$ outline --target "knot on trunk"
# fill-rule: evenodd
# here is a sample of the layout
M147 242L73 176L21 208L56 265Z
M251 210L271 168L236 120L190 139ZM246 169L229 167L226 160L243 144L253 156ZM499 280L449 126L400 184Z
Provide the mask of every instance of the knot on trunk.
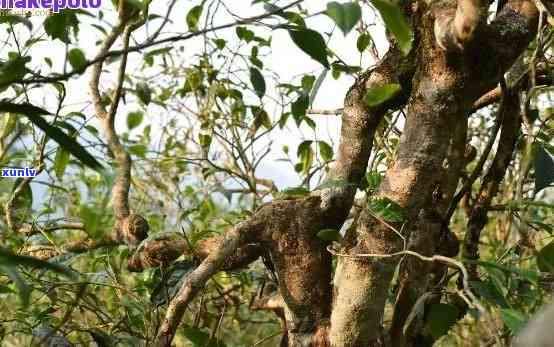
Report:
M118 221L117 226L117 231L118 239L126 244L130 246L138 246L143 240L147 238L149 229L149 225L147 221L141 216L137 214L129 214Z

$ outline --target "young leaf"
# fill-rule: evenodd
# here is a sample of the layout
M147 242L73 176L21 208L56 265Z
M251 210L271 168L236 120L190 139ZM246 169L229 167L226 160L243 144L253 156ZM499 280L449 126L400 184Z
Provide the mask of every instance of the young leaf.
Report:
M56 176L59 180L62 180L66 168L68 163L69 163L69 152L63 148L62 147L58 147L55 158L54 163L54 169Z
M387 84L382 86L372 88L368 90L365 96L365 101L369 106L374 107L379 105L393 97L401 90L400 84Z
M322 36L317 32L313 30L304 28L296 28L288 30L290 36L294 43L303 51L313 59L317 61L322 64L325 68L329 68L329 63L327 59L326 45L324 40Z
M405 19L401 9L397 4L389 0L371 0L372 3L379 12L387 28L395 37L398 43L398 45L403 54L406 55L410 52L413 38L413 34Z
M50 125L47 121L42 118L41 115L49 114L47 111L27 103L18 104L2 101L0 103L0 112L7 112L21 114L25 116L35 125L43 131L63 148L67 150L77 158L84 164L96 170L102 169L101 164L77 142L58 128Z
M198 29L198 23L203 10L202 5L197 5L192 8L188 13L186 17L186 21L189 29L191 31L197 31Z
M336 24L341 30L345 36L349 33L361 18L361 9L357 2L350 2L342 4L335 2L329 2L327 5L326 13Z
M68 59L70 63L74 70L80 70L84 68L87 62L84 54L83 51L77 48L72 48L68 53Z
M265 94L266 90L266 85L265 80L263 76L260 71L256 68L252 67L251 69L250 67L250 80L253 87L257 96L261 99Z
M548 152L542 145L538 145L534 163L535 171L535 193L536 193L549 186L554 182L554 160Z

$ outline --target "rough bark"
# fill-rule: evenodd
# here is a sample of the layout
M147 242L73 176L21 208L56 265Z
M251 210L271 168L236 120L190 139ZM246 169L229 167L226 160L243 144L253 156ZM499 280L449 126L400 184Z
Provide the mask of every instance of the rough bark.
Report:
M440 218L447 211L450 202L456 190L463 168L467 162L466 155L467 129L467 121L464 117L455 120L452 137L438 189L434 191L432 206L423 210L430 216L426 220L422 219L421 226L417 225L410 234L408 248L426 256L437 254L450 257L456 256L459 249L459 244L457 239ZM405 329L408 317L418 299L428 291L433 289L429 287L434 279L440 279L447 267L442 264L436 264L422 261L414 257L408 257L403 260L400 269L392 322L390 329L391 344L395 346L403 346L407 344L408 340L415 341L421 345L425 339L421 336L424 321L418 317L412 321L409 329ZM432 273L434 278L421 275Z

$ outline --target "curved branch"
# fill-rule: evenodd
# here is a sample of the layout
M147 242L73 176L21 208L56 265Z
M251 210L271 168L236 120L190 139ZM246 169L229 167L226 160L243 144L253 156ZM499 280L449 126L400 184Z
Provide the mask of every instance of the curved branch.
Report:
M493 199L497 193L506 171L511 161L520 129L521 121L521 115L518 94L507 90L507 94L503 98L503 118L502 129L496 153L494 158L482 183L474 205L472 206L468 222L467 230L464 242L463 254L464 258L475 260L479 258L478 250L480 235L488 220L487 213ZM477 270L475 264L470 264L470 274L473 280L477 278Z
M183 315L191 300L195 297L196 293L202 289L207 281L216 273L217 273L227 258L233 254L240 246L247 242L252 235L259 233L264 221L253 218L246 222L242 222L226 233L218 249L207 256L197 268L188 274L184 282L176 296L170 303L166 312L164 319L156 337L157 345L161 347L169 347L179 325Z
M103 59L99 59L93 67L91 79L89 85L93 103L97 116L101 122L110 151L113 153L116 164L116 175L112 190L112 200L116 223L115 230L120 241L133 246L137 245L146 238L149 228L148 223L142 216L131 214L129 206L129 193L131 178L132 159L121 143L115 129L115 117L122 93L129 48L130 34L144 23L145 19L143 18L129 24L124 20L120 21L104 41L97 56L102 58L114 43L119 35L123 34L123 53L118 72L117 85L108 110L103 106L99 89L99 82L103 63Z

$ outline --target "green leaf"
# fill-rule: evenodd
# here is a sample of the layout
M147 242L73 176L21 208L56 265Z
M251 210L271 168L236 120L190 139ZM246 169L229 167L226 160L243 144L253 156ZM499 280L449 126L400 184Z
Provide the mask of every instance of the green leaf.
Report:
M312 150L311 146L309 147L308 147L306 151L304 151L300 157L301 171L307 174L312 166L314 154L313 148Z
M427 317L427 327L432 336L437 339L446 334L450 329L456 322L458 318L459 312L456 306L449 304L441 303L431 304Z
M331 242L335 241L339 242L342 238L341 234L338 231L334 229L322 229L315 235L319 238L325 241Z
M263 76L260 71L256 68L252 67L251 69L250 67L250 80L253 87L255 91L257 96L261 99L265 94L266 90L266 85L265 80Z
M307 115L306 114L306 110L308 109L309 105L309 96L305 93L301 93L299 97L291 104L291 113L292 113L295 120L301 120L303 116ZM297 124L299 124L299 121L297 121Z
M378 215L379 215L385 220L389 222L403 222L405 218L405 214L404 209L395 202L385 197L372 200L369 205L369 209Z
M322 64L325 68L329 68L329 63L327 59L326 45L324 40L322 36L317 32L313 30L304 28L296 28L288 30L290 36L294 43L303 51L313 59L317 61Z
M345 36L351 31L361 18L361 9L357 2L350 2L342 4L335 2L329 2L327 5L326 13L336 24L341 30Z
M31 287L26 282L18 271L16 266L24 266L38 269L51 270L65 275L70 278L76 279L75 272L64 266L27 256L18 255L4 248L0 247L0 272L4 273L13 281L19 292L19 295L24 306L28 306L31 291Z
M59 180L62 180L66 167L69 162L70 152L61 147L59 147L56 152L56 154L54 162L54 169L56 176Z
M399 84L388 84L372 88L367 91L364 99L370 107L374 107L379 105L395 96L399 91L400 93L401 88Z
M193 347L224 347L226 346L223 342L219 340L207 333L203 331L198 328L190 326L186 326L181 328L183 335L191 342Z
M255 33L250 30L244 27L243 27L240 26L235 29L238 38L248 43L249 42L253 40L255 36L254 34Z
M27 219L31 213L32 209L33 201L33 195L32 190L30 184L25 184L22 189L13 202L14 214L14 219L20 223ZM23 180L23 178L17 178L14 182L12 189L12 193L17 189Z
M540 271L554 273L554 242L551 242L545 246L538 252L537 257L537 264Z
M372 172L368 172L366 175L366 179L368 184L368 189L371 191L376 191L379 187L382 181L383 177L380 173L373 171Z
M151 101L152 96L152 92L150 88L147 83L143 82L141 82L137 84L135 92L140 101L146 105L148 105Z
M252 109L252 113L254 117L254 129L257 130L262 126L269 130L270 128L271 130L271 121L268 114L267 113L263 108L255 106L252 106L251 109Z
M143 119L143 113L139 111L133 111L135 112L130 112L127 116L127 126L129 130L133 129L137 127L142 123Z
M198 29L198 25L200 17L202 13L203 7L202 5L197 5L192 8L188 13L186 17L186 21L189 29L191 31L197 31Z
M29 57L23 57L16 55L15 57L11 57L8 61L4 62L0 62L0 91L2 90L1 86L8 86L10 83L21 80L27 72L25 65L32 59Z
M535 193L536 193L549 186L554 182L554 160L548 152L542 145L538 145L536 151L535 159L534 163L535 171Z
M78 26L79 22L76 15L76 12L68 9L64 9L64 10L56 14L51 15L47 17L43 24L46 33L53 39L58 39L65 43L69 43L70 41L69 35L72 28L75 35L78 31Z
M223 50L223 49L226 45L226 41L224 39L218 38L219 39L214 39L213 41L216 46L218 50Z
M46 111L33 105L27 103L17 104L2 101L0 104L0 112L7 112L21 114L25 116L35 125L45 132L45 133L62 147L67 150L84 164L96 170L102 169L102 165L75 140L56 127L52 126L40 116L50 114Z
M412 46L413 34L411 29L407 23L399 6L395 3L389 0L371 0L371 2L380 13L387 28L395 37L398 43L398 45L403 54L406 55L410 52Z
M155 271L160 273L159 280L154 287L150 296L150 301L157 306L161 306L167 304L177 293L181 287L183 282L188 274L195 268L194 262L185 260L183 261L179 261L174 263L163 271L157 270ZM182 235L174 233L174 234L157 233L150 236L142 242L139 248L143 247L147 247L149 242L162 238L175 238L176 241L182 241Z
M15 129L17 125L17 116L15 115L9 114L3 116L2 129L0 133L0 139L4 139L12 133Z
M97 239L102 236L99 228L100 224L100 215L95 211L98 209L85 205L81 205L79 211L80 218L83 222L86 233L93 238Z
M484 281L470 281L470 286L479 296L487 301L492 304L504 308L510 307L505 297L502 292L498 287L492 280L488 279Z
M537 283L539 276L537 272L532 270L518 268L504 265L494 262L475 260L465 260L469 263L474 263L484 267L488 269L496 269L501 270L507 273L515 274L527 280L532 283Z
M83 51L77 48L72 48L68 53L68 59L70 63L74 70L81 70L86 66L87 62L87 61L83 52Z
M4 248L0 247L0 265L7 266L22 266L53 271L68 276L66 277L75 278L77 274L71 269L65 266L59 264L41 260L30 256L18 255Z
M300 157L301 157L307 154L307 153L310 149L311 145L313 141L309 140L304 140L306 141L301 142L298 147L297 150L297 156Z
M147 8L147 4L149 0L123 0L126 4L130 5L131 8L133 8L138 11L145 11Z
M147 148L145 145L141 144L137 144L135 145L129 146L128 149L130 153L139 157L144 158L146 154L147 150Z
M23 24L31 31L33 26L31 21L28 19L24 17L10 14L9 12L2 11L2 13L0 16L0 24L5 23L11 24L11 25L15 26L18 24Z
M322 73L319 75L314 84L310 92L309 97L309 104L312 105L319 90L326 76L328 71L327 69L323 69Z
M0 263L0 271L6 274L15 285L17 287L19 296L23 305L24 306L28 306L31 291L31 287L29 286L21 275L14 266L5 266Z
M321 156L324 161L328 161L332 160L333 156L333 149L327 142L323 141L318 141L318 145Z
M359 52L361 53L368 47L371 42L371 37L370 35L366 33L362 33L358 38L357 40L357 44L356 45Z
M198 137L199 139L199 143L202 148L202 149L206 155L209 151L211 144L212 140L212 136L208 134L199 134Z
M527 320L523 313L519 311L512 309L500 309L500 315L504 323L510 330L513 334L517 334L522 327L523 327Z

